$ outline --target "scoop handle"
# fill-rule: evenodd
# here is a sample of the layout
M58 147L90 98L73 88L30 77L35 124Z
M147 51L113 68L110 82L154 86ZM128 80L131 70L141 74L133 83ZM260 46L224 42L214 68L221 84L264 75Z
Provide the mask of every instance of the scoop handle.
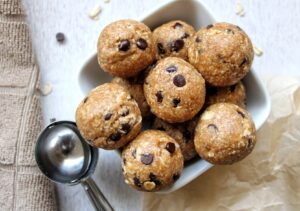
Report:
M95 210L100 211L114 211L114 210L103 194L100 190L97 185L92 178L89 177L84 180L81 181L81 183L84 189L93 205L95 209Z

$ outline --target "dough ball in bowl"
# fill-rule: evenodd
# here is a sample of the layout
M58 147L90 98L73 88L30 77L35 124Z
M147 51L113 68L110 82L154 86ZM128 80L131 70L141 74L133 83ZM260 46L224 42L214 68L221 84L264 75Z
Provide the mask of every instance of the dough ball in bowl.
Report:
M156 51L157 59L159 59L171 56L174 57L179 57L186 60L188 59L188 50L192 37L196 33L193 27L185 22L178 20L174 20L176 21L171 21L160 26L153 31L153 36L156 47Z
M194 142L196 150L201 157L202 158L213 164L232 164L241 160L251 153L256 143L256 133L255 126L250 116L247 111L236 105L228 103L218 103L209 107L204 111L199 120L196 129Z
M224 87L208 87L206 88L207 92L205 104L205 107L218 103L226 102L235 104L243 108L247 107L246 106L246 92L245 87L241 81L236 84L230 86Z
M175 57L169 57L159 61L155 68L151 70L144 83L144 89L145 97L153 113L158 117L170 123L175 123L184 122L193 118L203 106L205 99L205 82L200 73L191 65L182 59Z
M164 131L176 141L179 145L185 161L191 160L192 158L196 157L197 153L195 149L194 142L194 133L197 122L199 117L197 116L192 119L192 120L182 123L171 124L164 121L158 118L155 119L153 125L153 129Z
M122 164L125 181L129 186L141 191L158 191L173 184L179 177L183 168L183 157L178 143L164 132L156 130L147 130L143 132L124 149L122 153Z
M229 86L235 84L243 78L250 70L254 55L251 40L243 30L237 26L227 23L217 23L200 29L193 38L193 42L190 46L188 53L189 61L202 75L208 84L212 86Z
M142 118L138 105L125 88L117 84L107 83L97 87L91 91L88 95L79 105L76 112L76 123L83 137L93 146L106 149L117 149L125 145L137 136L140 131Z
M99 37L97 46L98 54L98 61L102 69L107 72L114 76L125 77L125 78L134 76L153 62L155 58L155 46L153 40L152 33L148 26L140 22L132 20L119 20L108 25L104 28Z

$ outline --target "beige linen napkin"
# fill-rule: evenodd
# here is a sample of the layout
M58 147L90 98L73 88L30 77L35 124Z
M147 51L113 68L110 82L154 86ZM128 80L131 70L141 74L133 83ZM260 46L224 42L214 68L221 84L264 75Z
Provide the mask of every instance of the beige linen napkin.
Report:
M41 114L39 97L35 92L38 81L38 69L35 63L31 46L28 28L25 22L25 16L20 4L20 0L0 0L0 211L17 210L56 210L56 206L53 191L53 185L38 171L34 158L34 147L36 138L41 129Z
M195 180L185 187L171 194L165 195L158 195L149 193L145 194L143 210L164 211L177 211L181 210L190 211L206 211L213 210L228 211L261 210L265 211L290 210L300 210L300 78L276 77L269 77L265 80L271 97L272 103L272 111L266 123L258 132L257 144L252 154L242 161L230 166L216 166Z

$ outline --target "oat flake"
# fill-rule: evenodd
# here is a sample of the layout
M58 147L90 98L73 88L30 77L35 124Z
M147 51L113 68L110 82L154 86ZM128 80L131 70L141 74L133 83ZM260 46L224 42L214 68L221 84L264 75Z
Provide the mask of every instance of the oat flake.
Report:
M263 54L263 50L261 48L254 46L253 45L254 52L256 56L262 56Z
M39 90L43 96L45 96L49 95L52 91L53 87L52 89L52 85L48 84L45 84L45 85L39 88Z
M236 9L235 10L236 14L242 17L245 15L245 11L243 6L240 1L237 1L236 5Z
M89 17L90 18L94 20L98 20L99 19L99 15L101 11L101 7L98 5L96 6L90 11L88 15Z

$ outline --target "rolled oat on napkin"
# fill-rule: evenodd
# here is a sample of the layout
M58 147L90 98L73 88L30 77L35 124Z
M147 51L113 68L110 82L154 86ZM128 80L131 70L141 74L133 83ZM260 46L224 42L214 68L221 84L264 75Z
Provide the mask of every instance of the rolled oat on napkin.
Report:
M251 155L242 161L233 165L227 166L216 166L211 169L183 188L171 194L162 195L147 193L144 198L144 205L143 210L163 211L184 210L194 211L203 210L207 211L212 210L226 210L235 211L258 210L265 211L270 210L274 211L281 210L300 210L300 158L300 78L296 78L281 76L264 78L271 97L272 105L271 113L267 121L257 133L257 143Z
M56 209L53 184L42 175L36 166L34 155L34 150L35 142L42 125L42 121L39 96L35 92L38 81L39 72L33 56L29 33L25 18L24 11L22 10L20 0L0 0L0 117L0 211L17 210L47 210L51 211Z

